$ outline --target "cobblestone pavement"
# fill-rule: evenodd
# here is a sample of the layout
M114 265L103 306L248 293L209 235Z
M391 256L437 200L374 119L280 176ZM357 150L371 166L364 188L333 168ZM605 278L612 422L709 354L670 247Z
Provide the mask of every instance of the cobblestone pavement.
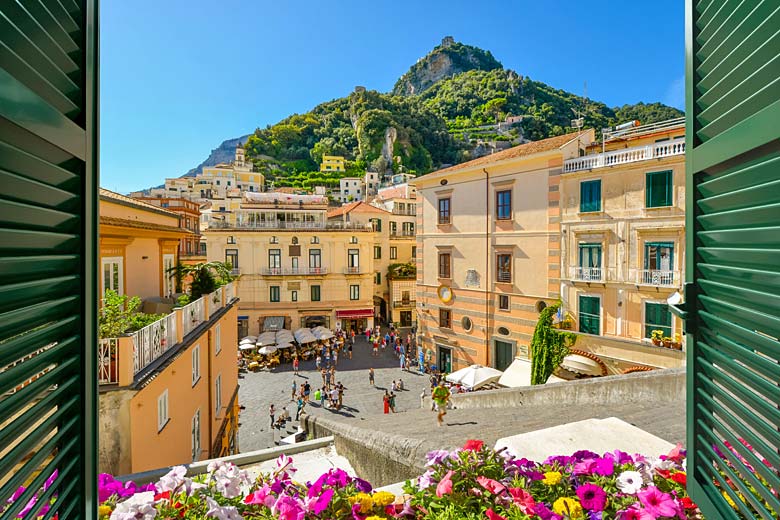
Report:
M369 421L383 415L383 396L385 388L389 391L393 380L403 379L405 391L396 392L396 410L400 413L420 408L420 395L424 388L429 395L429 376L400 370L399 361L392 349L388 348L377 357L372 356L372 348L363 336L357 336L352 359L340 354L335 378L345 386L343 406L341 410L322 409L318 403L311 402L306 407L306 412L312 415L322 414L360 421ZM294 376L291 364L283 365L269 371L240 373L239 404L245 407L240 413L239 443L242 453L271 447L278 444L279 439L296 432L298 421L288 421L286 429L271 429L268 411L271 402L278 409L277 417L284 405L294 420L297 405L291 398L291 386L294 379L299 386L307 380L312 386L312 402L314 391L323 385L321 376L315 369L315 361L301 362L299 376ZM368 370L373 367L375 372L375 388L368 384Z

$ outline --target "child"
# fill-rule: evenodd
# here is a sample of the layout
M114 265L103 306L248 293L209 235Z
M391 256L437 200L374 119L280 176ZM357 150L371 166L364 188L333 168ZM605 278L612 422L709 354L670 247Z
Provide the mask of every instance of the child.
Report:
M375 386L374 371L373 367L372 369L371 367L369 370L369 383L371 386Z

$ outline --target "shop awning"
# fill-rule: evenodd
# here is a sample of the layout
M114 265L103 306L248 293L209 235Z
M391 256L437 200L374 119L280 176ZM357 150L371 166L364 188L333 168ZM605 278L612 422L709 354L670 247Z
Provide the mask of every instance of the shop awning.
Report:
M369 318L374 317L374 309L359 309L357 310L337 310L336 315L337 319L344 319L365 318Z
M263 331L274 331L279 330L284 328L285 317L281 316L270 316L264 318Z

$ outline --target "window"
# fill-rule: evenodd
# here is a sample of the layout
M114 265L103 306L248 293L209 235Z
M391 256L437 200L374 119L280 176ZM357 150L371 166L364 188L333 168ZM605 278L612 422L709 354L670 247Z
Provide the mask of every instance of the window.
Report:
M473 327L473 325L472 321L468 316L464 316L461 321L461 325L463 329L467 332L471 331Z
M394 221L390 221L390 236L396 236L397 234L397 223Z
M646 175L646 208L663 207L672 206L672 186L673 174L672 170L657 172L648 172Z
M270 302L280 302L280 287L278 286L271 286L269 287L270 291Z
M392 247L391 245L390 250L390 259L397 259L397 247Z
M320 292L321 287L318 285L313 285L310 287L311 293L311 301L315 302L316 301L320 301L321 299L321 290Z
M381 246L375 245L374 248L374 259L381 259Z
M200 377L200 346L196 345L192 350L192 387L199 381Z
M406 290L402 292L402 297L401 301L402 305L410 305L411 301L410 295L410 291Z
M214 333L215 341L214 339L215 351L215 355L220 353L221 351L221 324L219 323L215 325L214 329Z
M439 278L444 278L448 279L451 278L451 253L439 253L438 264Z
M231 269L236 269L239 267L238 258L238 249L226 249L225 256L225 262L229 265Z
M496 218L499 220L510 220L512 217L512 207L511 190L496 191Z
M653 330L662 330L664 337L672 337L672 317L667 303L657 303L645 302L644 337L650 338Z
M376 272L375 275L375 284L377 285L381 285L381 272Z
M292 292L291 290L291 301L293 302L297 302L298 300L298 292L297 290L293 290Z
M192 460L193 462L197 461L200 455L201 449L200 436L201 438L200 429L200 409L198 409L192 419L192 427L191 431L192 437Z
M360 286L358 285L350 285L350 300L359 300L360 296Z
M373 230L379 232L383 231L382 230L382 220L378 218L373 218L369 220L373 225Z
M439 309L439 324L440 328L452 328L451 317L451 311L448 309Z
M278 244L278 237L276 236L271 236L270 239L270 243L274 244Z
M173 270L175 262L175 255L171 254L163 254L162 258L163 262L162 279L163 277L163 296L169 296L173 294L175 290L175 274Z
M166 389L158 398L158 432L162 431L162 430L169 421L168 408L168 390Z
M359 272L359 249L348 249L348 267L350 272Z
M645 244L645 255L644 266L646 270L669 271L673 271L673 262L674 242L649 242Z
M416 258L416 252L417 248L416 246L412 246L411 251L411 258Z
M352 236L350 239L350 244L357 244L358 242L358 238L356 236Z
M588 334L600 335L600 297L596 296L579 296L579 331Z
M438 224L450 224L450 198L443 198L438 200Z
M402 224L402 230L403 236L414 236L415 231L414 228L414 223L410 222L405 222L403 223Z
M584 269L597 268L601 268L601 257L602 247L600 243L581 243L579 246L579 266Z
M580 183L580 212L596 212L601 211L601 180L592 180L590 181L584 181Z
M103 293L108 290L113 290L119 294L123 294L123 257L107 257L101 259L103 274Z
M320 242L319 237L315 236L314 235L311 239L311 243L314 244L319 244Z
M510 310L510 299L509 295L499 295L499 310Z
M215 415L219 416L222 406L222 391L221 378L221 374L218 374L215 380L215 394L214 398L215 404Z
M512 279L511 267L512 267L512 254L496 254L496 265L497 281L501 283L511 283Z
M321 249L309 249L309 265L310 269L316 270L322 268L321 259Z
M273 270L281 268L281 249L269 249L268 255L269 268Z

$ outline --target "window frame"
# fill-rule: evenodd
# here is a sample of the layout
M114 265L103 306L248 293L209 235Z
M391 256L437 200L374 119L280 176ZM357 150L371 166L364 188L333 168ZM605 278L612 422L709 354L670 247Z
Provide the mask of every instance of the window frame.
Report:
M353 269L359 269L360 265L360 249L348 249L347 252L348 268Z
M674 239L669 241L644 241L644 270L666 271L673 272L674 270L674 261L675 243ZM656 247L656 264L660 263L661 256L661 249L665 248L669 250L669 270L660 269L657 265L654 269L650 267L650 248Z
M452 313L451 309L443 308L439 308L439 328L452 329Z
M172 253L164 253L162 256L162 272L161 274L163 282L163 297L167 297L175 292L175 273L172 269L175 267L176 259L176 255Z
M390 257L388 257L392 260L396 259L398 258L397 247L393 246L390 246L390 251L389 253Z
M350 302L351 301L355 301L360 299L360 285L358 284L350 284L349 289Z
M222 384L221 374L218 374L215 379L215 402L216 406L215 411L215 417L218 417L220 412L222 408Z
M645 209L662 208L666 208L674 206L674 170L668 169L669 170L654 171L646 172L645 199ZM665 188L664 199L665 204L653 204L653 198L655 194L652 188L653 183L652 180L654 176L659 176L662 175L667 176L668 182Z
M578 267L593 269L595 268L602 269L603 263L603 244L600 242L583 242L577 244L578 258ZM587 266L583 265L583 258L592 258L592 254L585 256L583 254L585 250L591 251L595 249L598 253L597 259L599 264L595 266L591 265Z
M157 423L158 429L158 433L162 432L166 425L170 422L169 407L169 403L168 399L169 395L167 387L158 397L157 403L158 419Z
M200 367L200 344L193 346L192 353L191 361L192 369L192 379L191 386L194 388L201 378Z
M221 345L221 323L217 323L214 328L214 334L215 342L214 340L215 350L215 356L219 354L222 350Z
M197 462L201 451L201 435L200 408L198 408L192 418L191 423L191 448L192 462Z
M276 248L272 249L268 249L268 267L272 270L277 269L281 269L282 265L281 248ZM276 261L272 261L273 258Z
M309 249L309 269L322 269L322 249ZM312 261L316 259L315 263ZM318 265L312 265L316 263Z
M269 288L269 302L273 303L277 303L281 302L281 286L275 285L270 285Z
M602 328L602 315L603 311L602 302L602 296L598 294L591 294L587 293L585 294L579 294L577 299L578 307L577 311L578 315L577 323L578 327L578 332L588 334L601 336L603 335ZM582 298L594 298L598 300L598 314L586 313L582 313ZM595 333L582 330L582 320L583 314L592 318L594 317L598 319L598 332Z
M451 224L451 197L443 197L438 199L437 206L437 223L440 225L447 225Z
M376 260L381 259L382 255L382 246L380 245L374 245L373 248L373 258Z
M501 294L499 294L498 297L499 303L498 301L498 306L499 310L504 311L510 311L511 309L511 299L509 295ZM503 304L504 300L506 303L505 307Z
M411 249L411 258L416 259L417 255L416 256L417 250L417 246L412 246Z
M105 292L110 289L115 291L120 295L124 295L124 258L121 256L115 256L111 257L100 257L101 269L101 275L102 295L105 295ZM118 288L106 287L105 282L105 273L106 265L112 266L115 264L117 265L117 282ZM113 266L110 269L111 280L113 283Z
M321 285L310 285L310 301L314 302L318 302L321 301ZM315 288L316 290L316 299L315 296Z
M642 314L643 338L647 339L651 338L651 330L658 330L669 329L669 334L664 336L673 338L675 333L674 319L668 304L665 300L644 299L642 302ZM667 313L669 317L669 325L663 325L653 324L651 327L648 322L648 314L647 310L648 305L653 305L666 306Z
M599 179L580 180L580 202L579 213L596 213L602 211L602 179ZM597 186L597 198L595 202L593 200L593 187ZM589 200L586 201L586 192L589 192L590 196Z
M447 251L440 251L438 254L438 278L443 279L452 279L452 256L451 252ZM443 265L442 261L445 256L447 259L445 263L446 265L446 272L443 271Z
M505 189L495 191L495 205L496 203L495 212L496 220L512 220L512 189ZM507 196L508 200L502 200L503 196Z
M496 253L496 283L512 283L512 272L513 254L504 252ZM501 264L501 259L505 259L508 258L508 262L503 267ZM508 280L502 278L502 273L507 274L508 272Z

